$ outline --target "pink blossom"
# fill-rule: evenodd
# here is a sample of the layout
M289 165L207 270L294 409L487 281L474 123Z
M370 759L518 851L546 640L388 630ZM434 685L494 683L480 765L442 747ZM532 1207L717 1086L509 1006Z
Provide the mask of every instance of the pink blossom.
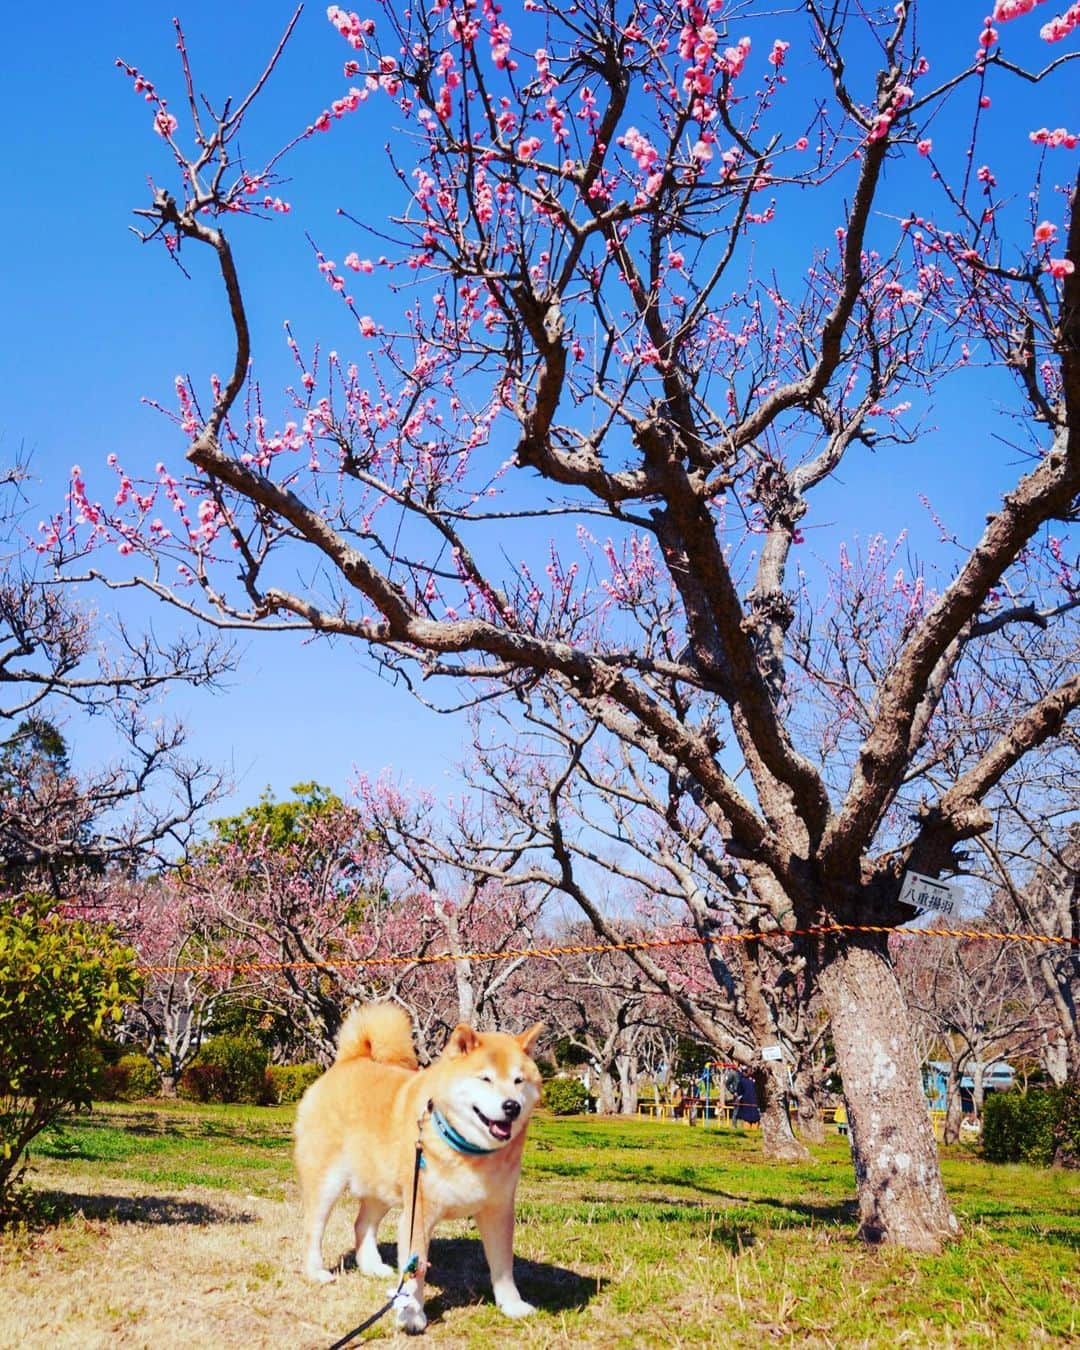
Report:
M641 170L650 170L659 158L658 152L641 132L636 127L630 126L619 140L633 156Z
M794 144L794 148L799 151L805 151L808 147L808 138L804 136L799 138Z
M1057 42L1068 36L1076 28L1080 25L1080 0L1076 0L1063 15L1055 18L1040 29L1040 36L1047 42Z
M774 41L773 47L767 59L773 66L777 68L781 67L784 61L785 55L790 46L789 42L778 39Z
M155 116L153 124L155 132L163 137L170 137L178 125L177 118L168 112L163 104Z
M1075 265L1071 259L1061 258L1050 258L1046 263L1043 270L1056 279L1061 280L1075 271Z
M1044 0L996 0L992 19L997 22L1005 22L1022 16L1032 10L1038 2L1043 4Z
M1034 238L1037 243L1048 243L1053 242L1056 237L1057 231L1057 227L1052 223L1044 221L1038 224L1034 232Z
M370 316L366 315L360 318L359 323L361 334L366 337L371 337L375 336L377 329L374 321Z
M917 142L917 148L920 155L927 156L932 152L932 140L929 138L924 138Z
M1062 126L1051 131L1045 127L1029 133L1029 139L1035 144L1044 144L1049 148L1057 148L1063 146L1068 149L1074 149L1080 141L1080 135L1068 131Z

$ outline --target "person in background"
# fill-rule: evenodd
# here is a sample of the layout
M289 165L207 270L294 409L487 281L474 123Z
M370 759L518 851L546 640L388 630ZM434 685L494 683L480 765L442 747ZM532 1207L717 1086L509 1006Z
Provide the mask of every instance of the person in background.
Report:
M742 1124L751 1125L758 1125L760 1121L760 1113L758 1102L756 1085L752 1077L741 1070L739 1074L738 1097L738 1103L733 1116L736 1127L740 1128Z

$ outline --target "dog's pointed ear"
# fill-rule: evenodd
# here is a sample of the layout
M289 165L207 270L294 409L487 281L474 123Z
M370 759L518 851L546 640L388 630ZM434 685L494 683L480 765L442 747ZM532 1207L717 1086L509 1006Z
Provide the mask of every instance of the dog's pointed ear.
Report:
M526 1031L516 1036L516 1040L526 1054L531 1055L536 1042L545 1029L545 1023L536 1023Z
M479 1042L477 1032L466 1023L459 1023L451 1034L446 1046L445 1053L450 1056L464 1056L471 1052Z

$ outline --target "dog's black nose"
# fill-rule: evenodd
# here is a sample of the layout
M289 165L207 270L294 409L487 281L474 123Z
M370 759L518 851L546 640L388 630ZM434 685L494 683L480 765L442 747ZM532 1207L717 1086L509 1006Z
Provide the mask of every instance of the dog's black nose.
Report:
M503 1109L505 1117L510 1120L516 1119L521 1113L521 1105L516 1099L508 1099L503 1102Z

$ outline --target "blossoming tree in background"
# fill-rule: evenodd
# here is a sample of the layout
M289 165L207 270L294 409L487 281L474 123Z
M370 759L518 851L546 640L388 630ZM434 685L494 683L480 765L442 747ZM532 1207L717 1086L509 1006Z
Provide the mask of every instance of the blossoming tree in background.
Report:
M117 505L103 508L77 473L69 513L48 525L41 545L62 560L107 543L146 565L142 583L165 599L226 624L293 628L355 639L409 679L479 682L483 696L545 680L691 793L764 922L793 934L819 924L892 924L912 914L897 900L906 868L941 876L959 867L958 847L991 828L988 794L1025 757L1056 739L1080 698L1080 675L1028 688L954 780L930 787L914 810L894 809L945 704L1000 630L1066 614L1073 595L1063 528L1080 490L1080 224L1074 211L1076 128L1050 128L1042 111L1071 80L1076 5L1046 23L1046 63L1029 70L1006 47L1033 43L1031 4L1003 0L957 53L951 10L906 0L887 11L810 3L785 16L721 0L665 6L592 0L571 7L534 0L512 19L491 0L437 0L328 14L347 44L346 90L298 139L330 132L346 116L391 119L401 204L391 220L359 220L356 253L317 265L356 323L356 352L327 354L290 333L297 374L283 408L249 381L252 340L242 253L230 237L245 215L283 211L276 154L258 171L237 140L281 49L250 96L215 112L197 97L181 37L187 99L182 108L129 67L177 173L140 212L152 237L194 269L200 247L221 273L234 343L226 376L176 387L189 471L118 466ZM954 557L940 586L912 583L907 619L881 669L857 672L858 701L826 758L801 716L807 697L828 701L832 634L840 630L858 656L857 618L791 565L810 525L838 519L850 536L863 524L840 475L857 466L885 489L919 464L924 416L951 396L1006 403L1016 446L1002 448L976 416L986 524ZM899 989L881 936L848 934L796 938L828 1012L847 1103L864 1236L932 1250L957 1231L943 1187ZM982 135L994 96L1015 109L1008 152ZM668 623L643 629L626 618L656 597L670 602ZM401 290L356 299L376 271ZM1038 544L1061 568L1031 565Z
M233 992L286 1017L310 1051L329 1062L344 1015L354 1003L374 998L395 1000L410 1011L421 1055L434 1055L460 1020L487 1027L515 1015L515 1007L500 1008L499 997L511 997L522 959L481 962L469 960L470 952L496 952L528 944L541 895L527 880L514 885L512 860L490 835L487 852L504 863L500 875L484 860L473 874L464 869L472 847L467 836L438 821L434 800L423 794L405 794L385 781L361 783L356 801L347 802L314 784L298 784L293 798L278 803L268 798L237 816L216 823L215 835L191 854L175 883L175 897L217 937L220 964L234 966Z

